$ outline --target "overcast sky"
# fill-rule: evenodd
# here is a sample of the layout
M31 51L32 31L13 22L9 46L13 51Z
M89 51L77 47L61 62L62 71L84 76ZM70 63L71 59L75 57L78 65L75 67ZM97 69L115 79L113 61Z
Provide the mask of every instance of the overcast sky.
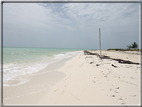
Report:
M101 28L102 49L115 48L127 48L127 46L136 41L139 45L139 40L140 10L139 3L3 3L3 37L4 47L32 47L55 48L64 48L87 49L99 49L99 28Z

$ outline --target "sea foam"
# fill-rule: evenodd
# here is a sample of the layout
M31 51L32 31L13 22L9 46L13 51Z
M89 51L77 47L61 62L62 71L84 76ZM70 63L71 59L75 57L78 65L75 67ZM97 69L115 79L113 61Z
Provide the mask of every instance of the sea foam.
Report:
M15 78L20 76L34 73L39 71L43 69L49 65L49 64L57 62L63 59L70 58L80 53L82 51L73 51L69 52L69 50L63 50L57 49L59 50L45 49L24 49L20 50L16 49L8 49L4 52L4 56L3 73L3 81L6 87L6 82L11 80ZM20 84L23 83L25 82L20 82ZM9 51L13 51L14 52L9 52ZM11 54L8 54L9 53Z

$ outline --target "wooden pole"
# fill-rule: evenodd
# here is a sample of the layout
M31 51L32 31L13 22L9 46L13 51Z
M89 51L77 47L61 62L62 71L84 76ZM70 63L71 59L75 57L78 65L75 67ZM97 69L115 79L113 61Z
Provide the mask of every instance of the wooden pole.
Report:
M99 37L100 49L100 58L101 56L101 32L99 27Z

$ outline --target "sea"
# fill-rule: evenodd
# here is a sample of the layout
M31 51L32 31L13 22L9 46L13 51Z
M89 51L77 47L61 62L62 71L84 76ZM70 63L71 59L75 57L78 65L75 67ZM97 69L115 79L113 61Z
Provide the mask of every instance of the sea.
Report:
M38 72L48 66L49 64L58 62L59 61L64 59L71 58L82 52L84 50L74 49L56 49L38 48L3 48L3 83L5 83L10 80L14 79L16 77L24 75L31 74L37 72Z

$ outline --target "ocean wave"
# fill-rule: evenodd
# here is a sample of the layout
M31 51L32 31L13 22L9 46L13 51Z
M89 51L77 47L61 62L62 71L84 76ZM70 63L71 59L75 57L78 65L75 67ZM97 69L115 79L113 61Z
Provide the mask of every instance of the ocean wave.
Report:
M29 59L29 61L26 60L25 62L16 62L16 61L14 62L3 64L3 80L5 84L6 82L15 78L19 76L30 74L37 72L43 69L49 65L49 64L57 62L63 59L70 58L80 53L82 51L72 51L74 52L70 52L62 53L55 54L52 56L50 56L46 55L48 56L42 55L44 56L40 59L39 59L32 61Z
M36 62L34 63L27 63L19 64L17 63L13 64L15 63L5 64L3 66L3 75L4 73L3 77L3 81L6 82L18 76L20 76L34 73L39 71L49 65L47 64L49 63L44 63L40 62L42 63Z
M83 51L76 51L74 52L68 52L64 54L58 54L54 55L55 60L56 59L61 59L59 60L72 57L80 53L81 52Z

